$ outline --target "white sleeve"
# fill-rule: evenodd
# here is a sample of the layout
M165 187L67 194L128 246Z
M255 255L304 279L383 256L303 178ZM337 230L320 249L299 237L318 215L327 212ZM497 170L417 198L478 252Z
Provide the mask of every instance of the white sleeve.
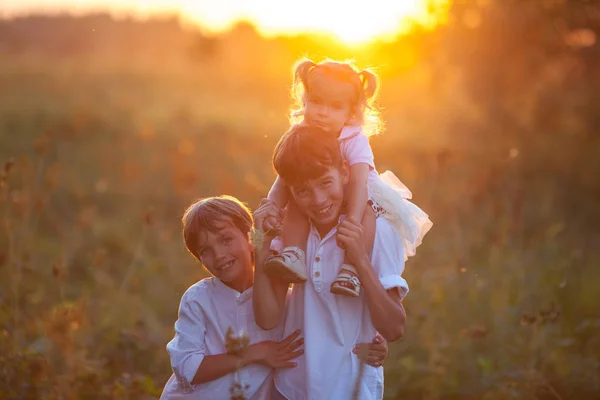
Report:
M185 391L192 391L192 387L191 382L204 358L206 353L205 340L206 328L204 315L198 302L194 301L190 301L193 296L190 292L186 292L182 298L179 309L178 318L175 324L175 336L167 345L167 350L170 356L171 364L174 373L179 383Z
M403 248L401 239L397 231L388 221L383 218L377 218L376 223L376 231L372 256L372 264L384 288L387 290L394 288L398 288L401 298L405 297L409 290L408 283L402 276L405 264Z
M347 139L344 139L341 144L341 148L342 154L350 166L360 163L366 163L372 168L374 168L374 156L368 139L364 134L360 133Z

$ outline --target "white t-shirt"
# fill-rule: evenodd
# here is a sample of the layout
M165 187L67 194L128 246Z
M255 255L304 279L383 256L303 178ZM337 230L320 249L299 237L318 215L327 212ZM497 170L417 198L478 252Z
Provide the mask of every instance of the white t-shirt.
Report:
M160 400L173 400L230 399L230 388L234 382L234 374L229 374L215 380L197 385L192 385L191 382L205 356L225 353L225 335L230 326L236 333L247 332L251 344L267 340L281 341L281 327L266 331L261 329L255 322L252 301L252 288L240 293L222 283L218 278L212 277L200 281L190 287L181 298L178 319L175 324L176 335L167 345L167 350L170 356L172 368L174 373L166 384ZM249 385L245 392L248 399L255 400L270 400L272 385L272 369L258 364L252 364L240 369L239 374L242 385Z
M360 126L345 126L342 131L338 139L342 155L350 167L355 164L360 163L365 163L369 165L368 182L373 182L378 179L378 173L374 164L374 157L372 149L370 145L368 137L363 134Z
M364 291L356 298L331 294L329 290L343 263L344 253L337 245L335 240L336 228L331 230L323 239L312 225L308 238L306 258L308 278L306 284L293 284L284 320L284 335L288 335L297 329L301 329L304 337L304 355L294 360L299 364L296 368L275 371L275 384L279 393L289 400L351 399L355 382L358 377L360 362L352 350L355 344L371 342L376 334L370 315ZM408 284L401 276L404 269L404 259L401 240L397 232L387 220L378 218L371 262L385 290L397 287L402 297L408 292ZM364 400L380 400L383 396L383 369L365 365L359 399Z

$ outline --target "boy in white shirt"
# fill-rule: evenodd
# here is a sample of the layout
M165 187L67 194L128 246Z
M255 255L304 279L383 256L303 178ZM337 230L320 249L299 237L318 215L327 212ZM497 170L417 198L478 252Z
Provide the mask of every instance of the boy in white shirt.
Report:
M304 334L304 354L296 358L297 368L276 371L275 382L278 396L289 400L312 399L351 399L357 380L360 399L377 400L383 397L383 367L364 366L362 377L360 362L353 350L357 343L365 342L378 331L387 341L395 341L403 335L406 315L401 301L408 291L408 285L401 275L404 268L404 257L401 239L394 227L384 218L377 219L372 255L367 252L360 222L350 217L344 219L345 203L345 187L348 183L349 172L348 165L341 155L337 138L309 126L293 126L280 140L274 152L273 163L278 175L288 187L296 206L311 221L311 229L307 239L307 255L308 279L305 284L294 284L287 300L288 284L268 275L258 261L255 270L254 312L258 325L265 329L275 328L283 321L286 336L299 328ZM337 297L328 290L337 274L344 257L341 247L345 249L346 255L357 269L362 288L360 297ZM254 215L257 229L261 229L265 220L271 218L280 219L282 212L272 201L264 200ZM267 236L261 252L268 252L272 237Z
M246 206L234 197L221 196L203 199L190 206L183 216L183 235L185 244L190 253L213 275L191 286L182 297L175 329L176 335L167 345L173 372L162 393L161 400L172 400L231 399L230 391L239 383L244 390L245 398L251 400L267 400L271 398L273 383L273 368L293 368L296 364L293 360L302 354L303 339L298 339L300 331L295 331L282 340L281 326L268 331L262 330L255 322L252 303L254 257L262 264L264 258L259 254L255 254L249 239L249 233L253 224L252 215ZM237 334L244 332L250 340L246 350L234 353L228 352L226 335L229 327ZM374 344L363 344L371 355L365 359L373 364L381 363L387 354L387 343Z

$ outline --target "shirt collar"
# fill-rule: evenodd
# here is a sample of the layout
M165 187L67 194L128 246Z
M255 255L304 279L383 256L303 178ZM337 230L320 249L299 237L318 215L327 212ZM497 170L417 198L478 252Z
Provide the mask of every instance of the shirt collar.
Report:
M216 288L218 292L223 294L225 296L235 298L240 300L238 301L243 301L247 299L252 297L253 289L253 285L242 293L235 290L226 285L218 278L214 277L214 283Z
M317 229L311 220L309 220L310 226L310 230L311 234L318 238L319 240L323 241L328 239L337 232L337 226L333 227L326 235L323 239L321 237ZM346 214L341 214L338 218L338 225L344 219L345 215Z
M338 139L339 140L343 140L351 138L361 133L362 131L361 126L347 125L343 127L343 128Z

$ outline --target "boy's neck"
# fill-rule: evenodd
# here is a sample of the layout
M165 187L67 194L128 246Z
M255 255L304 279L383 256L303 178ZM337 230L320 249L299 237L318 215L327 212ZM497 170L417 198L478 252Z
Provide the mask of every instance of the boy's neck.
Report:
M249 289L253 284L253 274L248 275L250 276L244 277L242 278L233 282L223 282L223 284L240 293L242 293Z
M315 228L319 234L321 238L321 239L326 237L334 228L336 228L340 221L340 217L344 215L346 213L346 209L344 205L341 213L335 218L337 222L330 225L324 226L319 226L315 224L311 221L311 223Z
M319 227L315 226L315 227L321 238L321 239L325 237L334 229L336 225L334 225L330 227Z

